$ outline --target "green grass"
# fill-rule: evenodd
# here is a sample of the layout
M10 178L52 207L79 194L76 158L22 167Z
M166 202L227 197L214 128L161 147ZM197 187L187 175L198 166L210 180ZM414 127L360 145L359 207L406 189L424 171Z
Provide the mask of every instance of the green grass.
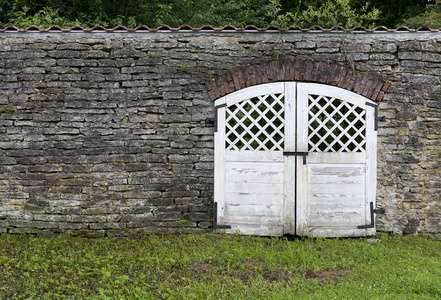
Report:
M60 235L47 238L29 235L0 235L0 299L154 299L158 298L173 299L383 299L441 299L441 241L416 236L392 237L383 234L376 243L368 239L300 239L272 238L215 234L198 235L143 235L126 238L109 238L91 239Z

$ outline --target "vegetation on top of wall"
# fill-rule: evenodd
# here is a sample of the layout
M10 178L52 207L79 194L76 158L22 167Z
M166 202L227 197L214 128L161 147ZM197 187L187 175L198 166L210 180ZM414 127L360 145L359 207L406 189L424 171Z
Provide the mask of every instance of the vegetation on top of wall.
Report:
M185 24L195 27L199 27L208 24L217 27L228 25L243 27L247 25L254 25L262 28L272 24L284 27L289 26L308 27L312 25L319 25L327 28L338 25L350 28L362 25L366 27L381 25L392 28L405 24L414 28L425 25L435 28L441 26L440 0L382 0L374 0L368 3L364 0L338 0L325 2L318 0L307 1L297 0L219 0L214 5L212 1L204 0L141 0L113 0L109 1L103 0L0 0L0 25L4 27L8 25L12 25L22 28L34 25L43 29L55 25L63 27L70 27L74 25L80 25L84 27L92 27L96 25L111 27L122 25L133 28L139 25L144 25L153 28L166 24L172 27L178 27Z
M380 11L376 8L371 8L368 2L359 9L355 8L351 5L350 0L337 0L331 1L329 0L319 6L309 5L305 10L291 11L284 14L280 14L282 9L281 7L280 0L270 0L272 9L275 10L273 14L274 18L273 24L283 28L296 27L307 28L316 25L320 25L326 28L330 28L334 26L342 26L346 28L352 28L361 26L370 27L375 27L375 21L379 20Z
M429 4L424 12L418 15L412 17L404 21L404 24L412 28L415 28L421 26L427 26L433 28L441 28L441 0L435 0L435 4Z

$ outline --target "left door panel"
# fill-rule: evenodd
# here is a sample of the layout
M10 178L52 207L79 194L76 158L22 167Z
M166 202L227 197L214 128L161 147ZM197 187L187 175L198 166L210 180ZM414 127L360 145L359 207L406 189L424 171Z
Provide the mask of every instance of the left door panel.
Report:
M284 216L286 197L285 170L286 166L284 154L286 128L285 123L285 83L272 83L242 90L222 98L216 101L216 106L221 107L217 112L217 131L215 135L215 200L217 204L217 224L232 226L225 230L229 233L239 232L243 234L268 235L284 235Z

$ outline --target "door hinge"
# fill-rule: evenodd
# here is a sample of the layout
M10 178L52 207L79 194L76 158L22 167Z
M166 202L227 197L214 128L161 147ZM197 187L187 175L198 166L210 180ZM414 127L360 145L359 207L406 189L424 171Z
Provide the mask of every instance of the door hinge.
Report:
M378 121L385 121L386 119L386 117L384 116L379 117L378 114L378 105L372 103L366 102L366 105L370 106L374 108L374 119L375 123L374 126L374 130L377 131L378 129Z
M213 229L214 233L217 229L231 229L231 226L229 225L218 225L217 222L217 215L218 207L217 202L214 202L214 208L208 212L213 213Z
M308 152L283 152L283 155L286 156L303 156L303 164L306 165L306 156L308 156Z
M227 104L220 104L222 105L215 106L215 114L214 118L207 117L205 120L206 123L214 123L215 127L215 132L219 131L218 130L218 109L222 108L227 106Z
M385 209L384 208L374 209L373 204L373 202L370 202L370 212L371 224L365 225L361 225L356 227L359 229L363 229L374 228L375 226L374 212L375 213L381 213L381 214L385 213Z

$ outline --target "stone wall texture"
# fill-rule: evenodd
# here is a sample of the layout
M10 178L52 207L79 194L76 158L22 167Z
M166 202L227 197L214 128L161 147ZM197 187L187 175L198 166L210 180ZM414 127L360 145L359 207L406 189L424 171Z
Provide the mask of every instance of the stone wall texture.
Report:
M398 233L422 233L441 239L441 32L367 32L357 33L327 32L190 32L184 30L147 32L0 32L0 233L35 233L43 231L63 232L75 235L98 236L130 235L139 232L204 232L212 228L214 126L204 121L215 114L213 100L222 93L215 88L222 86L224 94L242 86L233 79L244 78L243 84L259 80L246 74L259 74L263 65L291 65L295 76L296 64L314 66L316 75L297 78L301 81L319 81L321 69L340 73L344 70L347 81L331 79L327 84L351 84L351 78L368 88L356 88L360 93L380 102L379 115L388 118L379 124L378 143L377 207L385 208L386 213L377 215L377 230ZM281 76L270 80L285 80Z

